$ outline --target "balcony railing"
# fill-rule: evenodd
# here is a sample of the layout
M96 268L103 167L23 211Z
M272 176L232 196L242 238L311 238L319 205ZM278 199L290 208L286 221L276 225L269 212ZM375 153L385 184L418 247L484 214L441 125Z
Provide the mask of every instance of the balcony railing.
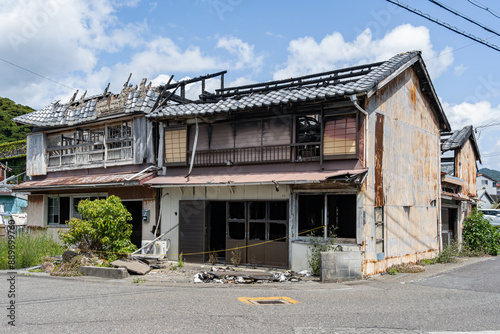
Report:
M313 143L307 143L282 145L250 147L196 151L194 162L194 166L214 166L233 165L256 164L282 163L293 162L320 161L320 142ZM191 159L192 151L188 152L188 162Z

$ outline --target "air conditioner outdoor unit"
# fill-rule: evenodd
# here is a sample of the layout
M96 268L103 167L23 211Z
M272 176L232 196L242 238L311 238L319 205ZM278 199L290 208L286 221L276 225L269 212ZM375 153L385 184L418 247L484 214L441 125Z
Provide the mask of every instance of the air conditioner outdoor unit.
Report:
M167 241L155 241L152 245L141 250L141 254L163 255L167 254ZM152 241L150 240L142 240L141 245L141 247L143 247Z
M151 246L141 250L141 254L154 254L155 248L153 243L152 248ZM141 243L141 247L143 247L149 243L153 241L151 240L142 240Z

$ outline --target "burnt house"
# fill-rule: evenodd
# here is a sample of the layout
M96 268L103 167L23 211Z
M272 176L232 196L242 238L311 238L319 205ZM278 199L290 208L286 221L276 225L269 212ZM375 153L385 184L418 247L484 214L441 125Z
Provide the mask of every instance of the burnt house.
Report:
M345 250L359 255L354 263L348 264L365 276L381 272L393 264L433 257L439 252L441 216L440 132L451 129L433 87L420 52L414 51L397 55L386 61L283 80L236 87L222 87L213 93L203 92L198 101L169 101L146 115L146 119L158 123L158 176L144 183L159 191L162 231L172 229L169 259L175 259L181 252L188 261L205 262L212 251L222 261L230 263L232 257L239 256L242 264L253 264L302 270L308 268L307 258L311 235L328 238L330 230L335 229L337 241ZM172 85L164 88L172 92L176 87Z
M462 225L464 220L470 213L473 207L476 207L478 198L476 189L477 161L481 162L479 148L474 133L472 125L466 126L459 130L443 132L441 135L441 181L442 185L441 206L442 223L441 229L443 248L455 241L461 242L462 238Z
M154 176L156 162L155 129L153 123L144 116L154 108L159 95L158 89L146 85L146 78L139 85L134 87L127 82L119 94L108 93L108 88L100 95L88 97L83 94L78 100L75 93L72 99L66 103L54 102L44 108L13 119L18 123L32 126L32 132L27 137L27 165L26 172L29 180L14 187L13 191L28 192L28 213L29 225L45 227L52 235L57 235L57 230L66 228L69 220L73 217L79 217L77 210L78 202L84 199L95 199L115 195L121 198L124 204L133 216L132 242L140 247L142 239L152 239L157 213L157 191L141 185Z

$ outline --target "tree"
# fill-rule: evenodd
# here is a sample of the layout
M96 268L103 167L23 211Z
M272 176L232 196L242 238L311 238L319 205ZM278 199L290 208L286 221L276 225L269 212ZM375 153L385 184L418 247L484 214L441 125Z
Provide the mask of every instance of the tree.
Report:
M113 195L105 199L99 199L91 201L87 199L79 202L78 207L78 211L81 215L83 219L72 218L69 223L70 229L66 232L59 231L60 239L68 246L74 245L81 250L88 251L102 252L109 259L113 259L129 253L136 249L130 239L132 232L132 225L126 222L132 220L132 216L123 205L119 197Z
M470 250L475 251L483 251L491 255L498 255L500 251L500 229L492 225L489 219L485 218L482 212L476 209L464 220L463 227L463 240Z
M26 134L31 132L30 126L24 125L17 125L12 119L15 117L23 115L35 111L32 108L15 103L11 100L7 98L0 97L0 144L15 141L22 140L26 139Z

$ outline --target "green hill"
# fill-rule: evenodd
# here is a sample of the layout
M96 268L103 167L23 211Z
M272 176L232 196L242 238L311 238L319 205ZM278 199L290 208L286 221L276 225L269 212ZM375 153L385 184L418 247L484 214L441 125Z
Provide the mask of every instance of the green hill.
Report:
M486 175L498 181L500 181L500 171L486 168L480 168L478 172Z
M18 104L7 98L0 97L0 144L14 141L23 140L26 138L26 133L30 133L30 127L23 125L18 125L12 121L12 118L34 111L32 108Z

